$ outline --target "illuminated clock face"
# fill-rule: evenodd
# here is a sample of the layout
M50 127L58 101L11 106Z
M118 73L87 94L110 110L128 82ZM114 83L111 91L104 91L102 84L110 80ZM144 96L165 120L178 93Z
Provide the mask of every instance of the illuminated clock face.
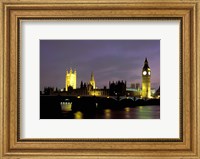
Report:
M148 73L145 71L143 71L143 75L146 75Z
M148 72L148 76L149 75L152 73Z

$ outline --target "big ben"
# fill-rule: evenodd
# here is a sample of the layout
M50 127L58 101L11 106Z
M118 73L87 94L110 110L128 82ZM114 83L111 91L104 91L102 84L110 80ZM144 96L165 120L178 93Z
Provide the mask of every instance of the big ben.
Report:
M142 71L142 98L151 98L151 70L148 64L148 61L146 57Z

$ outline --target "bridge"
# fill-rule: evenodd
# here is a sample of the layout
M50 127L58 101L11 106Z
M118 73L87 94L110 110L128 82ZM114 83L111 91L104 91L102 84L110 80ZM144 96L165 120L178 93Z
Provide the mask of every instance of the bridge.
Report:
M69 95L71 96L67 95L66 96L62 96L63 98L72 99L79 98L77 99L82 98L105 98L110 99L108 98L113 99L117 101L120 101L124 99L130 99L134 101L139 100L137 99L141 99L137 97L133 97L127 96L129 97L125 96L104 96L106 95L99 96L85 95L80 96L82 95L78 96L80 95Z

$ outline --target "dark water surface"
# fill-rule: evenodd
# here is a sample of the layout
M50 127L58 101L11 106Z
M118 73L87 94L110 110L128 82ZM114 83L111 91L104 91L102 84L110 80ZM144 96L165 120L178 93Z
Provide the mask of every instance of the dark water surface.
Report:
M160 106L158 105L150 105L148 106L143 106L127 107L123 108L125 109L115 110L108 109L100 110L96 110L95 112L87 114L82 113L81 111L73 112L71 111L62 113L62 118L65 119L160 119Z

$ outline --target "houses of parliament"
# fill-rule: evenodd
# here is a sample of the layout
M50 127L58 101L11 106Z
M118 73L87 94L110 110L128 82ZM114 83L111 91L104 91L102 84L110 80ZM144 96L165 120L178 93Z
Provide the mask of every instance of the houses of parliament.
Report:
M81 81L80 87L77 87L77 71L70 68L70 70L66 70L65 83L65 88L61 90L56 89L49 87L48 88L44 88L44 92L40 94L48 95L52 95L71 96L107 96L105 97L113 96L117 96L134 97L146 99L155 98L160 98L160 87L156 90L151 88L151 71L147 58L146 58L141 72L142 82L142 84L140 88L140 83L131 83L131 87L128 88L126 83L128 82L124 81L109 81L109 87L108 89L105 85L104 88L97 88L94 74L92 71L91 75L90 80L86 82Z
M140 88L140 83L134 84L133 83L131 88L127 88L126 85L126 81L117 81L109 82L109 88L104 87L100 89L96 87L95 77L93 71L91 74L90 81L86 82L81 81L80 87L78 89L77 86L77 74L76 70L72 70L72 68L69 69L71 70L66 70L65 86L65 90L61 93L64 95L76 95L80 96L82 95L101 96L129 96L143 98L147 98L145 99L151 98L154 93L157 93L155 92L153 93L151 89L151 70L149 66L147 58L146 58L144 62L144 67L143 65L141 76L142 74L142 88Z

